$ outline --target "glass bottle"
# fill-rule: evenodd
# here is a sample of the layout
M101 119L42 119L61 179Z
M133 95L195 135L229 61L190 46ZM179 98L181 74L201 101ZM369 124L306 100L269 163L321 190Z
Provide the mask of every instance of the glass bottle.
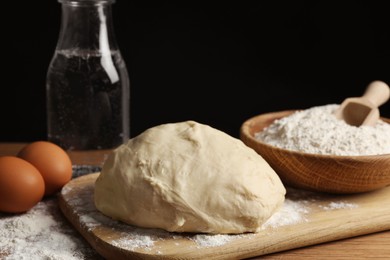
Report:
M58 0L61 4L62 8L60 33L56 48L47 72L46 94L47 106L47 120L48 140L57 144L69 151L87 151L112 149L123 143L129 139L129 114L130 84L127 69L117 44L113 29L112 12L112 4L115 0Z

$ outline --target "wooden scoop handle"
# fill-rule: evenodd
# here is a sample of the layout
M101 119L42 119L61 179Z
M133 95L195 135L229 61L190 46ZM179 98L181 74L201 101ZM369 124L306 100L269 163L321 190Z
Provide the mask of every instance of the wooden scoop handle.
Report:
M366 99L370 102L376 107L378 107L385 103L390 97L390 90L389 86L385 83L381 81L372 81L368 86L363 96L362 97Z

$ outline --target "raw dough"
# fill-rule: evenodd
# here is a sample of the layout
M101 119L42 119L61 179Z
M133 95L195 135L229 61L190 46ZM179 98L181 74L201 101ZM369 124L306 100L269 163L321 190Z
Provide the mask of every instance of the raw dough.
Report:
M234 233L257 232L261 226L283 203L286 191L278 176L263 158L239 140L209 126L192 121L185 122L165 124L151 128L117 148L106 161L100 175L96 181L94 197L96 208L104 214L115 219L140 227L159 228L174 232Z

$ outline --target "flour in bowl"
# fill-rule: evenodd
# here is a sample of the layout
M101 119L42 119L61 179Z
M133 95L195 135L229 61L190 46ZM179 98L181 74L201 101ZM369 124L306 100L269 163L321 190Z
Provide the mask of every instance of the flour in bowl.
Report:
M255 138L270 145L284 149L309 153L316 154L339 155L344 156L346 155L353 156L390 154L390 124L380 120L373 126L360 126L358 127L349 125L342 120L338 120L333 113L340 105L334 104L328 104L330 105L318 106L296 112L288 116L275 121L269 126L262 131L255 134Z

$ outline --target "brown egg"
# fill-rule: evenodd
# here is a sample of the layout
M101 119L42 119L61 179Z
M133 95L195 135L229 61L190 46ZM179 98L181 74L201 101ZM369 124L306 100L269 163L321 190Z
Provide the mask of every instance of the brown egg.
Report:
M40 201L44 195L44 190L45 190L43 178L37 169L30 163L14 156L4 156L0 158L0 211L12 213L20 213L28 211Z
M72 177L72 163L68 155L62 148L55 144L47 141L37 141L27 145L18 153L18 157L19 157L29 162L36 167L41 174L44 180L45 184L45 195L51 195L55 193L61 189Z

